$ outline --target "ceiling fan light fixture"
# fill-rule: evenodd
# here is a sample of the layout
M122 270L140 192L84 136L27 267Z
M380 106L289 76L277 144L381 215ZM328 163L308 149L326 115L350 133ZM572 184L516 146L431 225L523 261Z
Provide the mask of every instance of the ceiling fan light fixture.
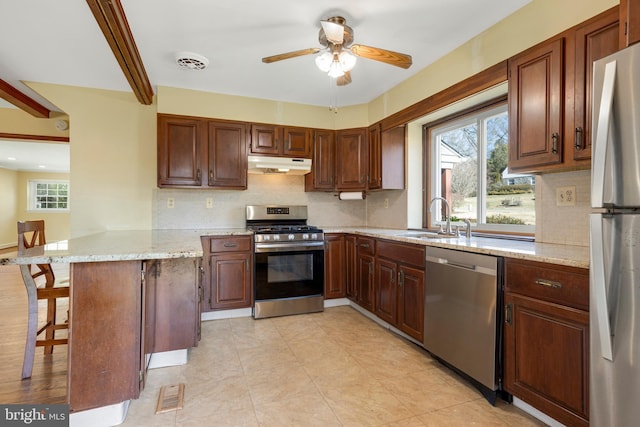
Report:
M356 56L354 55L350 52L346 50L343 50L339 55L339 60L342 67L343 71L351 71L354 67L356 64Z
M321 71L325 72L329 72L331 64L332 64L333 60L333 55L329 52L326 51L316 56L315 61L317 66Z
M345 72L345 70L343 70L342 66L339 61L332 61L330 67L330 68L328 72L329 77L337 78L343 76Z

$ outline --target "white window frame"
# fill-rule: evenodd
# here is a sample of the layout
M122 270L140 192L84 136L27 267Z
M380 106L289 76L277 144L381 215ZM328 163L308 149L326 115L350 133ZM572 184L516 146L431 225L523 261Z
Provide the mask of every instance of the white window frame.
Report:
M62 212L68 212L70 209L70 182L67 180L57 180L37 179L28 180L27 197L28 202L27 211L30 212L47 212L51 213ZM67 184L67 208L41 208L37 206L37 193L36 188L38 184Z
M429 144L429 176L428 176L430 200L426 200L426 209L430 212L428 228L439 228L447 222L441 216L440 202L434 204L431 210L430 202L433 198L441 196L440 151L441 147L440 134L455 129L477 123L478 127L478 152L477 189L478 198L476 218L486 220L486 202L485 198L487 187L486 181L487 155L485 120L492 117L506 112L508 115L508 104L504 103L494 107L482 109L457 118L452 118L444 123L430 127L428 132ZM535 225L493 224L484 222L472 224L472 229L494 234L535 234ZM479 201L482 195L482 202Z

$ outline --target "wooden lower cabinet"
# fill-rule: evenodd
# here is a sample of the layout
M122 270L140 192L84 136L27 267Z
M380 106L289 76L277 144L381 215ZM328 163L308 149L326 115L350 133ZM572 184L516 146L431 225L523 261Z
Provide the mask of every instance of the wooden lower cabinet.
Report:
M252 236L216 236L214 237L203 237L202 240L205 256L204 294L205 298L204 311L226 309L247 308L253 305L253 255Z
M371 238L356 237L357 246L356 283L356 303L362 307L372 312L374 311L374 300L375 296L374 292L375 250L375 240Z
M325 254L324 258L325 262L325 276L324 299L344 298L346 295L345 255L346 251L344 234L325 234Z
M201 258L181 258L173 259L148 260L145 264L146 284L145 347L146 354L184 349L197 346L200 338L201 298L202 293L201 274Z
M504 380L504 386L507 391L565 425L578 426L588 426L589 410L589 351L588 270L518 260L506 259L505 269Z
M357 299L357 258L357 240L355 236L351 235L345 235L345 291L346 297L354 301Z
M78 263L71 264L70 273L71 293L70 302L68 364L68 391L67 396L71 411L75 412L120 403L127 400L138 398L141 391L143 347L142 302L143 296L142 261L114 261L110 262Z
M425 259L425 251L423 246L397 243L382 240L378 240L376 244L375 281L375 314L382 319L421 342L424 336L424 299L425 275L424 271Z

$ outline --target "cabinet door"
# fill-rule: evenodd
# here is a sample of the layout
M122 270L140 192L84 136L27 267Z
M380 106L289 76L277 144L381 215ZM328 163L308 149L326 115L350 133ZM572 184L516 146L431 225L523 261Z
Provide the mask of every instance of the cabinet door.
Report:
M563 107L563 39L559 38L524 51L509 60L509 170L532 171L539 166L562 163Z
M244 124L238 123L209 122L208 127L208 185L212 187L222 187L231 189L247 189L247 152L246 129Z
M350 299L356 301L357 297L357 264L356 237L352 235L347 235L345 238L345 264L346 296Z
M368 190L382 189L382 170L381 147L381 132L380 125L378 124L368 128L368 147L369 153L368 176Z
M381 183L380 188L384 190L393 189L405 189L405 125L382 131L380 138L380 145L381 151L380 155L381 175Z
M620 49L624 48L640 41L640 1L636 0L620 0L620 23L623 25L620 25Z
M251 307L252 301L251 287L252 282L251 261L251 253L238 253L230 252L228 253L218 253L210 255L210 262L211 276L209 305L211 309L221 309L242 308Z
M592 87L591 83L592 79L593 62L617 51L619 42L618 25L618 15L617 8L613 8L606 13L599 16L597 20L591 20L578 27L575 32L575 65L574 88L575 111L573 131L573 159L578 160L587 160L591 158L591 135Z
M367 181L368 157L367 152L366 129L361 128L359 129L354 129L338 131L336 145L336 181L335 190L356 191L366 189Z
M588 312L507 292L505 296L504 357L505 361L504 384L507 391L566 425L584 426L588 425L589 404L588 384L589 378L589 316Z
M311 130L306 128L294 127L283 127L283 149L282 153L286 156L305 158L310 158L312 153L311 146Z
M357 277L358 283L357 288L357 303L362 307L372 312L374 311L374 256L369 255L358 254L358 268Z
M341 234L325 234L325 282L324 299L341 298L345 298L345 236Z
M423 342L424 332L425 274L424 270L411 267L404 265L400 265L398 269L399 283L397 324L398 328L420 342Z
M157 155L158 187L177 186L200 186L202 182L202 173L201 166L203 143L202 121L197 119L166 116L158 115L158 148Z
M335 162L335 132L328 130L315 130L314 135L312 172L305 176L305 191L334 191Z
M375 267L375 309L374 313L383 320L393 325L396 325L397 307L397 284L396 280L397 272L397 263L384 259L378 258Z
M147 299L154 302L146 316L150 319L153 312L153 330L146 329L147 333L153 336L148 338L148 342L153 342L153 347L146 351L152 353L176 350L189 348L197 345L200 316L198 307L199 293L199 259L191 258L182 258L147 261Z
M280 145L281 143L280 138L281 128L276 126L271 125L253 124L251 127L251 141L250 152L253 154L266 154L277 155L281 149Z

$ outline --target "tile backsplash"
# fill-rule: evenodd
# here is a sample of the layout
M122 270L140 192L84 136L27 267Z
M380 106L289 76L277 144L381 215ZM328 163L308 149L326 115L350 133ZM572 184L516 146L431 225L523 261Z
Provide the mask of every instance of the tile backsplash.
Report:
M276 175L257 175L249 174L248 179L248 189L243 191L233 190L183 189L153 189L153 228L160 229L223 228L245 228L245 205L277 204L308 205L308 223L320 226L364 226L366 219L366 200L346 201L339 201L333 192L304 192L304 176ZM209 197L212 202L212 208L207 208L206 203ZM173 199L173 208L168 207L168 199Z
M564 244L582 246L589 246L589 214L591 210L590 205L590 170L545 174L536 177L536 242ZM557 206L556 199L556 188L575 185L576 191L576 201L575 206Z

